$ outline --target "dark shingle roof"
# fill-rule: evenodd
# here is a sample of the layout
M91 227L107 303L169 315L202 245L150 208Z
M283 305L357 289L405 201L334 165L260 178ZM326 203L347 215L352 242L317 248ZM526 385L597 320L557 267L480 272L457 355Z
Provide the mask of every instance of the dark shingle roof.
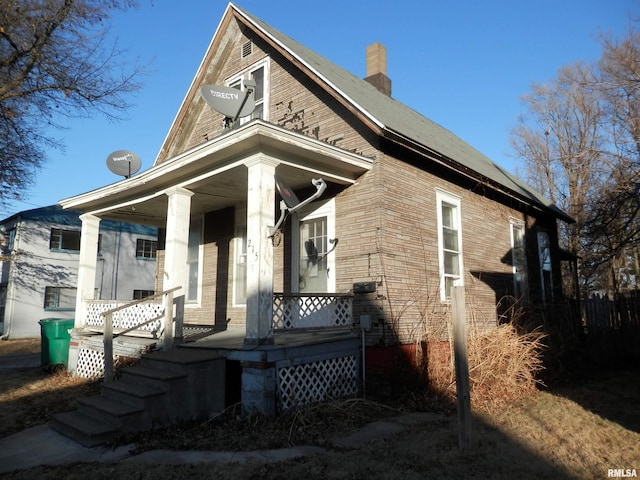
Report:
M542 195L496 164L487 157L448 130L394 99L380 92L371 84L333 63L242 9L232 4L234 8L284 48L313 70L331 86L335 91L353 104L365 115L375 122L384 130L400 135L461 165L472 170L489 181L512 192L530 202L551 210L556 216L570 222L570 217L553 205Z

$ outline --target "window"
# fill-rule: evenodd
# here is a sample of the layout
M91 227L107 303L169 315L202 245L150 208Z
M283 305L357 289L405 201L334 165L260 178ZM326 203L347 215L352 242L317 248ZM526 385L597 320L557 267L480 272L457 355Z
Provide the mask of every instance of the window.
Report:
M70 251L79 252L80 248L80 238L81 234L80 231L67 230L52 228L50 236L50 249L53 250Z
M236 208L236 231L234 243L234 273L233 288L234 296L233 301L234 305L246 305L247 264L246 263L247 258L246 215L246 208Z
M197 303L198 299L200 272L200 249L202 234L202 219L191 220L189 231L187 259L187 272L188 276L187 281L186 297L185 301L188 303Z
M526 286L527 271L526 264L525 231L524 223L512 218L511 223L511 237L512 259L514 282L514 297L518 299L525 296L527 291Z
M265 84L268 78L269 64L267 60L263 60L238 76L232 78L227 82L228 86L244 91L246 90L245 81L250 79L255 82L254 96L255 108L252 114L240 119L240 125L249 121L249 120L258 118L266 120L267 114L266 110L268 89Z
M16 230L17 229L13 228L9 230L8 229L6 241L7 242L5 247L4 250L8 253L14 250L15 246Z
M436 193L437 205L438 237L438 243L440 271L440 293L442 301L448 301L451 297L451 288L455 285L461 284L463 268L462 257L462 245L460 211L460 198L439 191Z
M293 278L292 290L303 293L330 293L335 292L335 255L333 251L337 244L335 238L335 201L332 199L324 203L316 202L309 205L295 216L292 225L298 225L292 232Z
M537 236L538 244L538 249L541 283L541 290L542 298L544 303L550 303L553 299L552 267L551 256L550 243L548 234L545 232L538 232Z
M144 258L155 259L157 251L157 240L137 239L136 246L136 258Z
M133 292L133 300L139 300L155 294L155 290L143 290L135 289Z
M75 310L76 294L76 288L58 287L45 287L45 297L44 306L45 310Z

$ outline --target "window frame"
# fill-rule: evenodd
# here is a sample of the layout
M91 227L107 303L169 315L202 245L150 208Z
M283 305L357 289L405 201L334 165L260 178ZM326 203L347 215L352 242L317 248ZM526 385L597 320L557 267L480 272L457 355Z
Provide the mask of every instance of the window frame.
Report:
M50 236L49 247L50 251L57 252L80 253L81 231L77 230L72 230L54 227L51 227L50 232ZM65 242L65 233L67 237L71 234L77 235L77 249L73 248L64 248L66 242L67 243L71 241L68 238ZM54 247L54 236L56 232L60 239L56 241L56 245ZM73 243L75 244L75 240Z
M155 294L155 290L138 289L134 289L133 291L132 300L141 300L149 296L151 296Z
M438 234L438 245L439 275L440 283L439 288L441 301L447 303L451 302L451 294L447 287L447 279L452 279L451 285L464 286L464 269L463 254L462 231L461 198L446 191L436 190L436 210ZM444 239L443 208L445 204L454 208L453 218L457 242L457 250L445 249ZM445 270L446 266L445 255L446 251L453 252L457 255L458 270L458 274L448 273Z
M336 216L335 199L331 198L330 200L313 202L292 215L291 250L292 269L291 284L291 288L293 292L300 293L300 227L303 222L326 217L327 221L327 230L326 235L328 244L327 245L326 265L328 274L327 282L326 293L335 293L336 289L336 275L335 252L332 252L333 246L329 241L336 239Z
M236 206L235 213L235 226L233 263L233 283L232 288L233 292L232 303L234 307L246 307L247 265L246 261L247 249L247 212L246 205ZM244 295L241 295L239 289L244 289ZM244 269L243 273L240 272Z
M270 61L269 57L267 57L253 64L240 72L230 77L225 81L225 85L232 88L239 82L241 91L245 91L245 80L250 79L253 73L254 72L262 68L263 70L263 76L262 99L255 102L256 108L261 107L262 111L261 115L257 117L253 113L244 117L239 118L239 124L242 125L254 119L259 118L266 121L269 116L268 106L269 104L269 89L270 67ZM254 100L255 98L255 91L254 93Z
M136 240L136 259L145 260L156 260L157 256L158 241L154 239L138 238ZM149 243L149 256L145 255L147 252L147 243ZM142 242L142 248L139 247ZM139 254L141 251L142 255Z
M75 300L77 296L77 288L73 287L66 287L46 286L44 294L43 309L46 311L75 311ZM60 306L60 302L62 290L74 291L73 300L68 306ZM54 305L48 305L48 299L51 298L50 292L53 291L55 299Z
M528 295L528 281L526 247L526 226L524 221L514 218L510 218L510 233L511 251L513 278L514 297L517 299L527 299ZM521 246L516 245L517 231L522 231L520 236L522 244ZM517 250L522 250L519 254Z
M185 305L199 305L201 302L202 278L203 270L203 253L204 219L201 215L199 217L191 219L189 227L188 248L186 263L187 275L187 284L185 290ZM195 265L196 270L196 284L192 286L192 265ZM194 225L198 226L197 238L192 233ZM192 248L197 251L195 256L192 256ZM190 296L195 290L195 298ZM197 241L197 245L194 244L195 241Z

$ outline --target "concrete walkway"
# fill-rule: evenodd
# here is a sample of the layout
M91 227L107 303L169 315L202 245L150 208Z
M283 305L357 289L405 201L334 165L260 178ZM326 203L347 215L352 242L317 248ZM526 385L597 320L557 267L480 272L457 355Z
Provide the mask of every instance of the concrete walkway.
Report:
M57 433L46 425L29 428L22 432L0 439L0 473L27 469L41 465L56 465L80 462L133 462L155 464L179 464L233 462L238 463L261 463L276 462L308 456L326 453L326 448L311 446L303 446L279 449L237 452L215 451L187 451L155 450L133 455L134 444L114 448L102 447L87 448ZM333 446L345 449L356 449L375 441L387 438L400 433L410 426L427 424L444 419L442 415L435 413L412 413L375 422L348 436L332 438L330 442Z

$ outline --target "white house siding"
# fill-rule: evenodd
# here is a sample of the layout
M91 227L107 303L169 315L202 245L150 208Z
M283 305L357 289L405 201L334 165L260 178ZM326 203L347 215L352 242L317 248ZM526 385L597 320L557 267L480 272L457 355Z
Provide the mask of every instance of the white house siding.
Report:
M62 212L54 206L18 213L0 223L7 232L16 227L17 232L10 261L2 262L0 285L6 288L4 315L0 320L0 333L8 338L27 338L40 336L39 320L49 318L74 319L74 308L45 309L45 287L63 287L76 288L79 253L54 250L50 249L51 228L80 231L80 223L77 212ZM136 259L136 239L157 240L156 230L125 223L103 221L100 226L101 248L96 275L96 297L102 299L132 300L134 290L154 290L156 263L154 259Z

